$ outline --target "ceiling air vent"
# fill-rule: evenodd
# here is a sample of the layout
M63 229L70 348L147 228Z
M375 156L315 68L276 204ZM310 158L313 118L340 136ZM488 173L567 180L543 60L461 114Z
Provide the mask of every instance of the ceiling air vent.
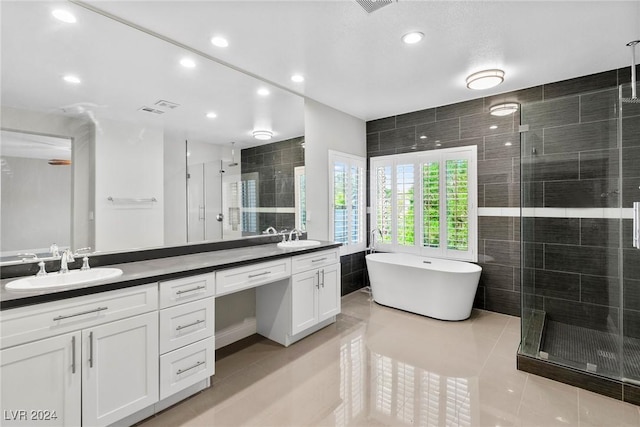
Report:
M371 13L383 7L393 3L395 0L355 0L367 13Z
M160 108L165 109L173 110L180 106L179 105L179 104L164 100L158 100L154 105Z
M146 112L161 115L159 114L164 114L164 111L156 109L151 107L144 106L140 108L139 107L139 111L143 111Z

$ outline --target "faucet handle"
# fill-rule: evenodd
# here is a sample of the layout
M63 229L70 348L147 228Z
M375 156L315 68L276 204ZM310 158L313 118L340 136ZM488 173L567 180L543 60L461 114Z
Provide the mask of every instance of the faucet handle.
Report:
M36 275L37 277L42 276L46 276L47 274L46 270L45 269L45 265L44 261L40 261L38 264L39 268L39 270L37 274Z
M89 260L88 256L85 255L82 260L83 262L82 266L80 270L83 271L85 271L90 270L89 261Z

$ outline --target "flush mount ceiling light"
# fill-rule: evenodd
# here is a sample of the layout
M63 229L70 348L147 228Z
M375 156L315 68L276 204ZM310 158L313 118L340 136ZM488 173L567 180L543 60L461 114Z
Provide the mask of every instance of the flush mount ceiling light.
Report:
M81 81L77 76L73 75L66 75L62 78L65 82L73 84L77 84L81 83Z
M415 44L421 41L424 37L424 33L415 31L417 32L411 32L403 35L401 39L405 44Z
M427 139L427 136L426 135L422 135L418 138L423 139Z
M491 69L482 71L469 75L466 80L466 84L469 89L479 90L492 88L498 85L504 81L504 71L497 69Z
M505 103L499 104L490 107L490 114L496 116L506 116L514 113L518 110L519 106L517 103Z
M223 48L225 48L229 46L229 42L224 37L216 36L211 38L211 43L215 46Z
M52 15L57 19L63 22L68 23L74 23L77 21L75 16L71 13L65 10L59 9L57 9L52 11Z
M268 96L270 93L271 92L267 89L265 88L261 88L257 90L257 94L261 96Z
M214 112L208 112L206 115L207 118L212 119L216 118L217 116L218 115Z
M189 58L184 58L180 60L180 63L183 67L188 68L195 68L196 66L196 62Z
M268 130L256 130L252 132L254 139L263 140L270 140L274 133Z
M304 81L304 77L302 75L298 74L295 74L291 76L291 79L293 82L300 83Z

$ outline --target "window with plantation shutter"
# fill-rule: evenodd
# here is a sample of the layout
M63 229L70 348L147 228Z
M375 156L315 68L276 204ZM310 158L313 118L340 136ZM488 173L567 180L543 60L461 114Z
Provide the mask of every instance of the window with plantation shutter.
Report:
M331 205L330 210L330 238L343 244L340 250L342 254L348 254L365 250L366 241L365 236L365 213L366 209L364 197L365 175L365 158L329 150L329 169L330 175L329 187Z
M378 247L383 250L421 254L427 256L473 261L477 261L477 146L468 146L370 158L371 182L371 229L379 229L383 237L376 233Z

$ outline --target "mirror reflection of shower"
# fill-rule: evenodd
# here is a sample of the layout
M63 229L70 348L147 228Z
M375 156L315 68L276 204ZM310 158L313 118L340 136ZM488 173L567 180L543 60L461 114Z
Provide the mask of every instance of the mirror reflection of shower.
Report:
M235 161L235 148L231 149L231 162L225 155L226 150L217 145L209 144L192 144L192 148L199 149L207 153L197 158L205 161L187 164L187 242L194 242L227 239L242 236L241 223L241 202L239 189L241 185L240 164Z

